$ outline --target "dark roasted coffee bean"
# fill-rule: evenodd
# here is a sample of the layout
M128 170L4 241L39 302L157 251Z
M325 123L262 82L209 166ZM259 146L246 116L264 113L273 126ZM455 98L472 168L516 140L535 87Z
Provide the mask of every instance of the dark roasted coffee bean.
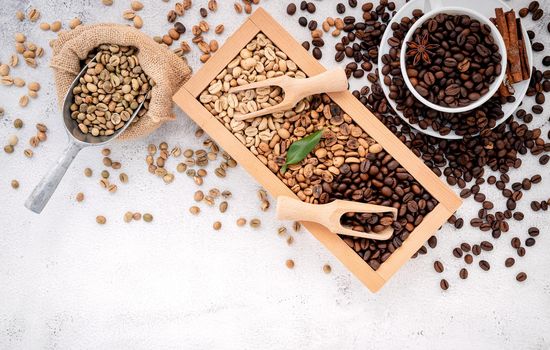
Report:
M526 17L529 12L528 8L521 8L518 13L521 18Z
M512 267L515 263L515 259L511 257L510 257L505 260L505 267Z
M485 251L491 251L493 250L493 246L490 242L486 241L482 241L480 244L481 249Z
M540 42L534 42L532 45L532 47L533 51L538 52L543 51L544 49L544 44L543 44Z
M540 231L539 230L538 228L534 227L530 227L528 230L528 232L529 236L533 237L537 237L538 236Z
M515 237L511 239L511 243L512 247L517 249L518 248L521 246L521 242L519 238L517 237Z
M445 279L441 279L440 284L440 288L443 290L448 290L449 286L449 284L447 280Z
M437 245L437 240L436 236L431 236L428 240L428 244L430 248L434 249Z
M300 10L305 11L307 8L307 1L301 1L300 4Z
M488 271L490 269L490 265L487 261L483 260L480 260L479 263L480 268L485 271Z
M311 13L311 14L315 13L316 9L316 7L314 3L310 2L308 2L307 5L307 12Z
M304 41L303 43L302 41L302 47L303 47L307 50L311 49L310 48L310 43L308 41Z
M466 268L462 268L459 272L459 277L462 279L467 279L468 277L468 270Z
M462 228L464 224L464 220L461 218L460 218L456 220L454 226L456 227L454 228L460 229Z
M539 20L543 17L544 13L544 11L540 8L535 11L534 12L532 16L532 20L534 21L538 21Z
M528 6L528 11L532 13L536 11L540 6L540 5L538 1L531 1Z
M439 261L435 261L434 264L434 268L437 273L442 273L444 271L444 267L442 263Z
M544 165L548 164L548 163L550 159L550 155L546 154L542 156L539 159L539 164Z
M460 246L461 250L465 252L469 252L471 249L471 248L470 244L466 243L462 243Z
M517 252L518 256L522 257L525 256L526 252L525 248L523 247L519 247L517 250Z
M202 18L206 18L208 14L208 12L206 8L200 8L199 13L200 11L200 15Z
M525 240L525 244L527 247L531 247L535 245L536 241L534 238L530 237Z
M175 30L180 34L184 34L186 31L186 27L180 22L175 22L174 25Z
M524 214L521 212L514 212L513 214L513 218L518 221L522 221L524 218Z
M342 3L338 3L336 7L336 9L337 13L342 14L346 11L346 8L344 4Z
M459 248L454 248L452 252L455 257L457 258L461 258L463 254L462 250Z
M358 1L356 0L348 0L348 5L352 8L353 8L357 7Z
M313 56L318 60L322 58L322 53L320 49L318 48L320 47L315 47L312 52Z
M464 260L466 264L471 264L473 261L473 256L471 254L467 254L464 256Z
M287 11L286 9L288 15L294 15L296 12L297 8L295 4L294 3L290 3L289 5L288 3L287 9Z
M298 22L302 27L306 27L308 22L306 18L302 16L303 17L299 17Z
M472 253L476 256L480 255L481 251L481 247L479 245L475 244L472 247Z
M524 282L527 278L527 274L525 272L521 272L516 275L516 280L519 282Z

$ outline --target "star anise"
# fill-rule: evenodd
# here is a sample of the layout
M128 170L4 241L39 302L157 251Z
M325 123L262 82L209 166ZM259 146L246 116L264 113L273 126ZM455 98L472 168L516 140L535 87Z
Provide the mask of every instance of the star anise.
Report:
M416 35L416 40L407 42L407 45L409 49L406 53L407 57L414 57L413 61L413 65L418 64L421 60L428 64L432 63L431 62L430 55L434 55L434 52L430 51L439 47L439 45L435 44L429 44L429 36L427 32L420 38L420 35Z

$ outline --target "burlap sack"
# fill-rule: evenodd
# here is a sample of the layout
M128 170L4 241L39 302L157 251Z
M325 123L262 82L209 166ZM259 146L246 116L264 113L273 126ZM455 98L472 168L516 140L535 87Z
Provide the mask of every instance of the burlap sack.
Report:
M137 123L133 123L120 137L124 139L138 138L146 135L157 129L165 122L176 119L172 107L172 95L190 78L191 70L185 59L179 57L167 48L160 45L147 35L132 27L118 24L95 24L93 25L82 25L73 30L63 33L52 43L53 55L50 65L53 69L57 94L60 105L61 104L70 85L81 70L80 61L84 59L90 51L101 44L116 44L126 46L133 46L139 49L137 56L144 72L155 81L156 85L152 89L152 93L147 114L141 117Z

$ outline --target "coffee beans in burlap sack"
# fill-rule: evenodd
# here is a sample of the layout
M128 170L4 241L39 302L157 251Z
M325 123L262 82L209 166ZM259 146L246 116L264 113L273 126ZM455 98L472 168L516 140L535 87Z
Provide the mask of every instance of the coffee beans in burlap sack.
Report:
M63 33L52 43L53 55L50 65L53 69L58 99L61 104L71 84L82 68L81 61L85 59L90 51L102 44L114 44L124 46L132 46L138 49L137 57L145 74L152 78L155 84L151 91L151 97L148 112L119 136L123 139L131 139L148 135L159 127L165 122L175 119L172 104L172 95L191 77L191 70L185 59L179 57L167 48L160 45L147 35L132 27L115 24L95 24L93 25L82 25L73 30Z

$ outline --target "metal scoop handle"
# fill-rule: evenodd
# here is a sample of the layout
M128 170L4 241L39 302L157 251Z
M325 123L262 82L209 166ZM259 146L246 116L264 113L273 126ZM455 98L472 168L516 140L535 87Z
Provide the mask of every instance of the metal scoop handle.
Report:
M70 165L78 153L85 145L71 141L70 142L63 154L56 164L42 179L25 202L25 207L36 213L41 213L55 191Z

